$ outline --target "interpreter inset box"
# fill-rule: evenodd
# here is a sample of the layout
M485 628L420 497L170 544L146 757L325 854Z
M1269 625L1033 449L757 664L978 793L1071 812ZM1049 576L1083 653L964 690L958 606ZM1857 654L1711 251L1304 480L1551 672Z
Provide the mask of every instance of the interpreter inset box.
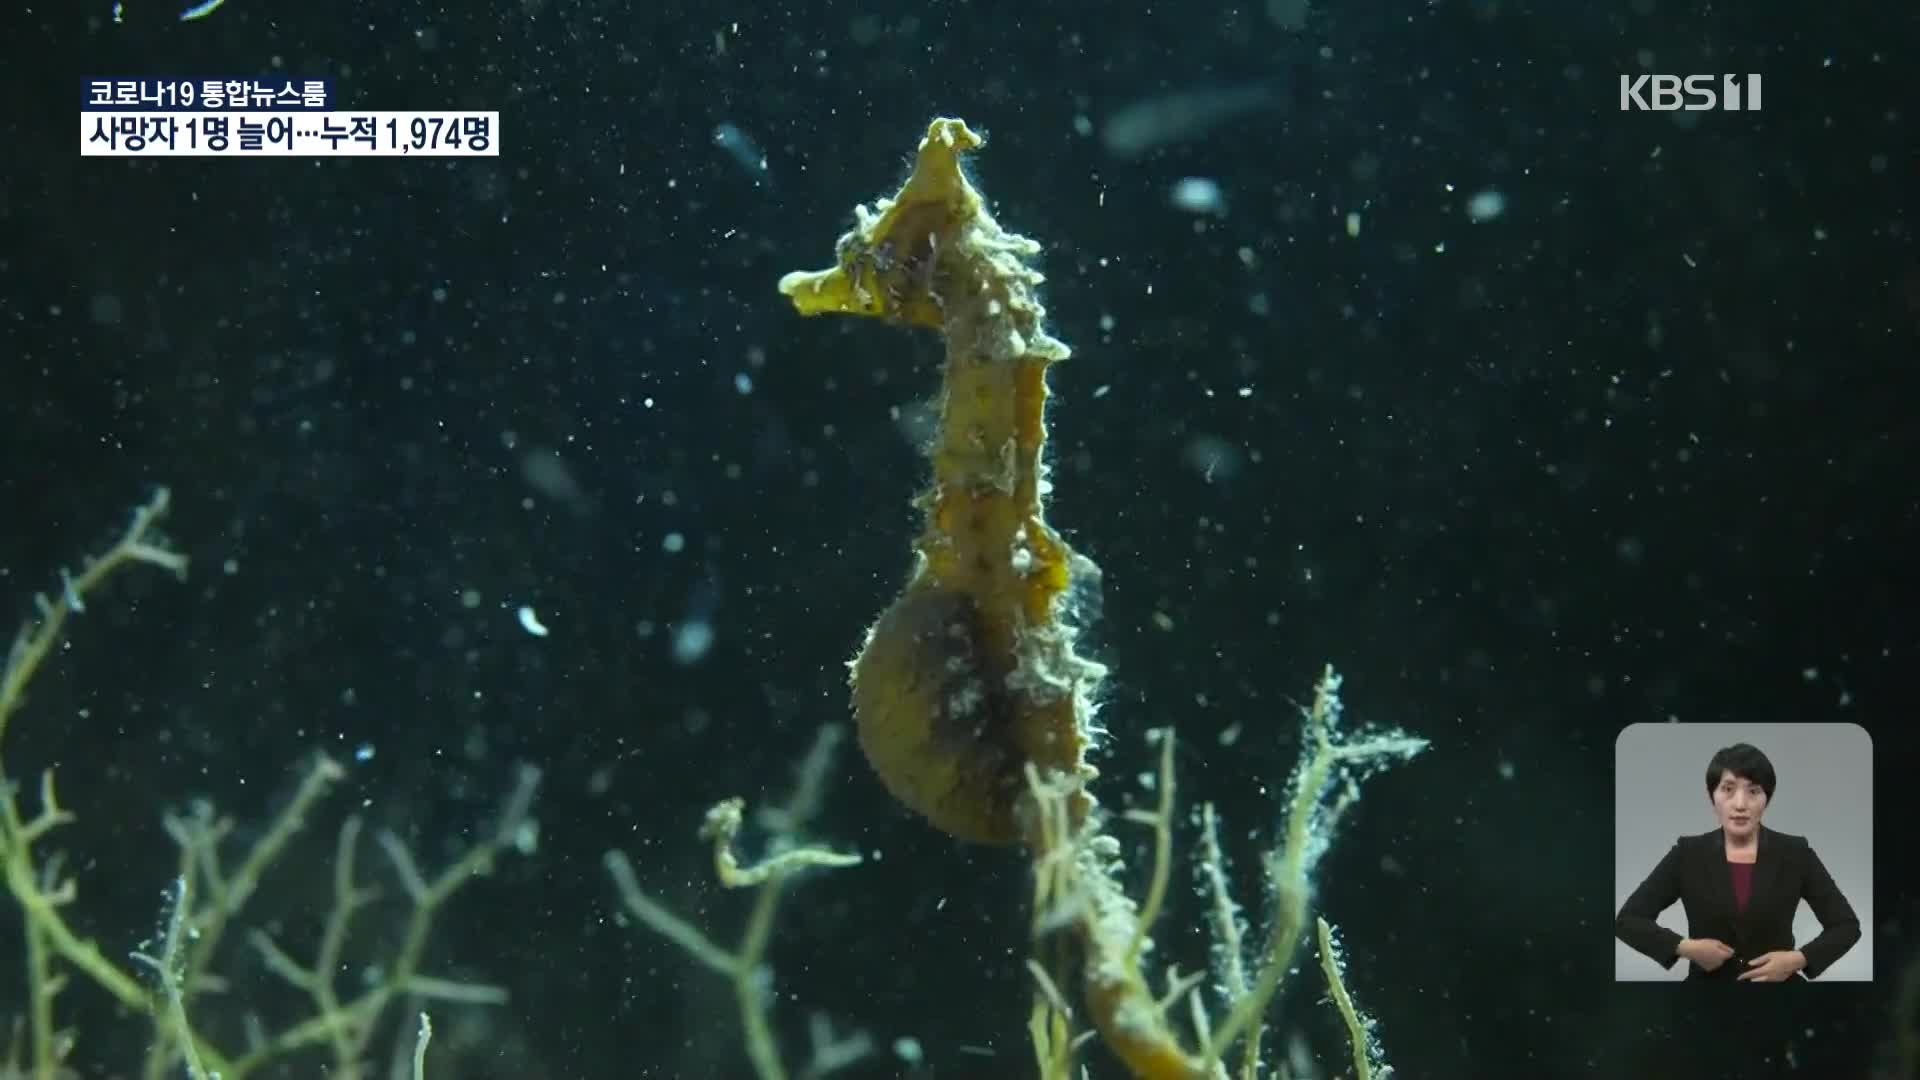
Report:
M1622 982L1688 981L1739 984L1871 981L1873 908L1872 743L1867 731L1852 723L1636 723L1625 728L1617 738L1614 801L1615 980Z

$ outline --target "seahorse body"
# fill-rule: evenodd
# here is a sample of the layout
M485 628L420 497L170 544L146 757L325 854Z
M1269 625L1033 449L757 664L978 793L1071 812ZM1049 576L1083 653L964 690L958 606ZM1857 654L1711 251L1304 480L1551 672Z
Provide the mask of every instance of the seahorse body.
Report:
M938 328L948 345L939 426L928 448L933 482L915 501L926 515L909 582L870 629L850 672L860 746L893 796L943 830L967 841L1008 845L1025 839L1018 808L1029 762L1044 776L1062 772L1090 781L1091 695L1105 668L1077 654L1063 599L1075 582L1099 572L1044 521L1046 370L1070 352L1046 332L1035 289L1043 279L1028 263L1040 245L1000 228L960 169L960 155L983 143L961 120L937 119L930 125L909 178L896 196L856 208L856 227L839 239L833 268L785 275L779 286L802 314L849 313Z

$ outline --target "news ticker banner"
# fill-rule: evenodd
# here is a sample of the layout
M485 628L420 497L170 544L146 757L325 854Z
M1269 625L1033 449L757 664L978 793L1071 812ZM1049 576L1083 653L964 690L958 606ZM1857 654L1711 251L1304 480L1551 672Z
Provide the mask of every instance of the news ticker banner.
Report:
M330 79L270 79L92 78L82 79L81 156L136 157L163 156L285 156L454 157L499 155L499 112L447 110L410 111L344 110L337 108Z

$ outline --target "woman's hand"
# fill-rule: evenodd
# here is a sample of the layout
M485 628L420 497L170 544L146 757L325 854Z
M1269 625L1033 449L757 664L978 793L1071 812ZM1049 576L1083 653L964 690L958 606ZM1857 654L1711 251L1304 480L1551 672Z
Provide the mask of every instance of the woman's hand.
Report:
M1677 954L1708 972L1716 971L1733 953L1731 947L1716 939L1699 939L1685 938L1676 949Z
M1797 950L1767 952L1751 961L1748 968L1737 976L1737 981L1775 982L1783 981L1803 969L1807 962L1804 954Z

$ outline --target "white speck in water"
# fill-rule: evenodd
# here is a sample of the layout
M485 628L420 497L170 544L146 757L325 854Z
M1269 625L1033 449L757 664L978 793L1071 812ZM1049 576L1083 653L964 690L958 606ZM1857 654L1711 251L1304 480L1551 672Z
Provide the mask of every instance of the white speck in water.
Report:
M710 651L715 637L712 624L704 620L690 620L679 625L676 629L672 644L672 652L675 663L685 666L699 662Z
M1177 208L1193 213L1202 213L1224 215L1226 211L1226 204L1221 186L1213 179L1201 177L1187 177L1176 182L1171 191L1171 202Z
M549 631L531 607L523 605L518 610L518 620L523 629L532 636L539 637L544 637L548 635Z
M767 162L763 153L751 137L733 123L720 123L713 131L713 143L756 179L756 184L767 178Z
M524 856L534 855L538 851L539 835L539 827L537 821L525 820L515 829L512 839L512 845L518 853Z

